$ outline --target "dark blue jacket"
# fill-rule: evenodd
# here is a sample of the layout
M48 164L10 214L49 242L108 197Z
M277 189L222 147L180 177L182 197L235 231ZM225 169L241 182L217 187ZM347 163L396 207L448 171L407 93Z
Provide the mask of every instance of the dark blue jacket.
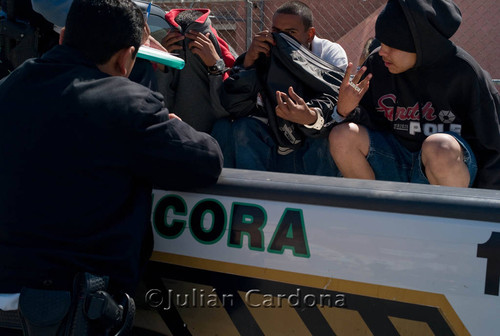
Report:
M79 52L64 46L57 46L39 59L28 60L0 83L0 293L18 292L22 286L64 288L69 286L75 272L84 271L110 276L112 290L132 292L139 281L141 267L149 257L152 247L150 220L152 187L174 189L213 184L221 172L222 158L218 144L207 134L198 132L179 120L168 120L168 111L163 108L163 96L125 78L106 75L80 56Z

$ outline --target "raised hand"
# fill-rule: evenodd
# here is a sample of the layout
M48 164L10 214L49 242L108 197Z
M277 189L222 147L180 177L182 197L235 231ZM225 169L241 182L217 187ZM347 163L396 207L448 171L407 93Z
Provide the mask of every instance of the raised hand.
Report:
M177 42L184 40L185 37L179 31L175 29L171 29L163 39L162 38L161 44L167 51L171 53L176 50L181 50L182 46Z
M308 107L305 101L297 94L290 85L288 92L288 96L286 93L280 91L276 91L276 97L278 104L275 110L277 115L282 118L299 124L308 125L312 124L316 121L317 117L316 113L318 113L313 109Z
M271 45L276 45L272 35L270 31L265 30L256 34L253 39L251 45L246 53L243 65L246 68L252 66L259 57L260 53L264 53L267 56L269 56Z
M340 86L338 99L337 106L337 112L343 117L347 117L358 105L364 95L367 91L369 86L370 79L372 78L372 74L368 74L361 82L360 80L367 68L363 66L356 74L351 81L351 72L353 68L353 64L350 62L348 65L344 78Z
M207 66L213 66L217 60L221 58L218 54L212 42L209 37L210 33L203 34L194 30L190 30L185 36L192 41L187 44L192 53L198 55L205 64Z

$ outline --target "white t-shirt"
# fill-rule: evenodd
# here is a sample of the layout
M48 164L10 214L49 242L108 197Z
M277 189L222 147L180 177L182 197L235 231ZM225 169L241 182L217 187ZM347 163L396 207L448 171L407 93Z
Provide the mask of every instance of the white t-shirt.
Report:
M17 293L13 294L0 294L0 310L7 311L17 310L18 308L19 299L20 293Z
M329 63L332 64L345 71L348 64L347 56L345 50L337 43L332 42L328 40L320 38L316 36L312 39L311 48L312 53Z

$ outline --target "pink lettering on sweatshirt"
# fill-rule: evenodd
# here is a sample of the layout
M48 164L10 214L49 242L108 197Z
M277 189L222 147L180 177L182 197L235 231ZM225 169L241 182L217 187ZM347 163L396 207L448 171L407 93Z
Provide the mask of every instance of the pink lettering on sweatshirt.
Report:
M377 111L384 113L384 117L389 120L398 121L419 121L419 106L418 102L413 106L405 108L406 107L397 107L396 112L394 117L394 107L396 100L396 96L393 94L387 94L379 98L378 103ZM422 108L422 118L428 121L432 121L436 119L435 110L431 102L427 102Z

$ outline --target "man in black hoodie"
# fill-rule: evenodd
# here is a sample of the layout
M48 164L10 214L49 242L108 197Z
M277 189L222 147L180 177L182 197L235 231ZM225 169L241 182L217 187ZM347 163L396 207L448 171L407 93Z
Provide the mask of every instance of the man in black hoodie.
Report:
M168 23L173 27L162 41L162 45L170 52L176 54L185 60L185 66L182 70L167 68L163 71L156 71L158 82L159 90L166 98L166 104L169 111L176 114L185 122L199 131L210 133L216 120L229 115L221 104L219 94L223 81L227 76L226 72L234 63L234 57L231 53L228 45L217 33L210 22L210 9L171 9L165 16Z
M341 86L337 108L334 112L334 120L346 122L333 128L330 137L330 152L342 174L346 177L424 183L462 187L473 186L481 188L500 189L500 97L489 76L469 54L449 40L461 24L461 14L457 6L450 0L389 0L376 22L376 37L381 43L380 49L369 57L361 71L350 81L351 65Z

